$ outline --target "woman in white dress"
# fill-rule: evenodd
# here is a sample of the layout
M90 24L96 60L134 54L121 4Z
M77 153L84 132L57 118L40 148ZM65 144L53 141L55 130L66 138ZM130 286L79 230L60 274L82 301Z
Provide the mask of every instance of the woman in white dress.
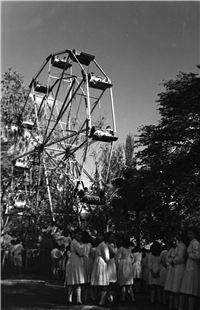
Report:
M75 289L77 301L76 299L76 304L82 304L81 299L81 285L85 283L85 277L83 259L84 254L84 250L81 245L82 235L82 230L78 228L74 230L74 238L71 243L70 250L71 248L71 255L68 263L67 264L67 271L66 269L67 276L68 294L68 304L72 304L72 294Z
M150 295L150 304L153 305L155 304L155 295L157 289L158 301L161 302L161 295L160 278L161 260L160 262L161 245L159 242L155 241L152 246L151 248L151 252L149 255L149 275Z
M109 252L110 258L108 262L108 271L109 281L108 296L108 300L112 305L114 298L114 292L116 291L114 288L117 281L117 274L115 258L117 252L117 248L115 245L115 236L113 232L110 231L106 234L105 239L106 243L109 249Z
M171 264L173 260L175 257L175 251L177 244L177 240L174 236L171 241L171 246L167 254L167 273L165 285L164 289L166 292L167 296L169 300L169 309L173 309L173 294L171 291L172 278L173 272L173 265Z
M167 275L167 254L168 252L167 247L165 244L162 248L162 250L160 256L161 267L160 274L160 283L161 289L162 301L163 305L166 305L167 302L166 293L164 289Z
M132 248L130 240L130 238L125 236L123 240L123 244L119 249L116 256L118 271L117 276L118 274L118 282L120 286L121 290L121 301L125 303L125 299L126 291L130 292L131 298L133 303L135 303L134 293L132 287L134 282L133 275L133 259Z
M172 275L172 280L170 290L174 295L174 305L175 309L178 309L180 296L180 292L183 276L185 269L185 261L184 256L187 248L185 234L184 234L180 231L178 231L176 235L178 242L177 246L175 250L175 256L171 263L171 264L173 268Z
M148 293L149 277L148 260L148 253L150 249L150 246L145 246L142 250L142 259L141 263L142 267L142 276L141 276L143 287L143 291L146 293Z
M86 303L87 303L88 297L88 291L90 282L92 267L92 261L90 255L91 255L92 243L92 239L90 235L87 231L83 231L82 236L82 244L81 246L84 250L84 254L83 259L85 278L85 282L82 288L83 302Z
M135 292L138 293L140 292L141 279L142 275L142 252L139 246L136 246L133 251L134 254L133 273L134 280Z
M195 305L195 303L198 297L200 297L200 244L198 240L199 234L198 230L194 227L189 227L187 230L187 236L190 242L190 243L187 249L185 257L187 259L186 263L186 267L184 273L180 291L180 293L184 294L189 297L188 298L189 309L187 310L193 310ZM183 310L185 302L183 294L180 299L180 301L179 310Z
M98 232L97 237L98 243L99 243L95 251L95 256L91 277L91 285L93 286L100 287L101 289L101 296L99 305L102 306L105 304L106 300L107 292L109 284L108 267L108 262L110 258L109 251L109 249L107 245L104 241L104 236L103 232Z

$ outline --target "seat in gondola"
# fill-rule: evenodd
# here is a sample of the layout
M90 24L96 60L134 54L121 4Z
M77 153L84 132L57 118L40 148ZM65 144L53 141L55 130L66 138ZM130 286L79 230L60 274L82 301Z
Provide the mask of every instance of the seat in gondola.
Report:
M108 126L105 128L103 128L95 129L94 125L91 129L90 137L95 141L108 142L116 141L119 138L115 136L114 137L114 133L112 129Z
M74 53L70 53L70 57L74 62L78 62L76 61L78 60L81 64L89 66L87 65L91 64L89 63L94 60L95 56L82 52L74 50L72 52ZM75 54L76 58L74 56ZM77 60L76 59L77 57Z
M46 84L42 84L37 81L35 81L34 84L34 90L37 92L47 94L48 90L48 86Z
M68 62L66 57L65 57L62 59L57 56L56 56L52 57L52 58L51 62L53 66L58 68L61 69L66 70L71 67L72 67L72 64Z
M101 90L107 90L105 89L110 88L114 85L112 85L110 79L106 77L101 77L103 76L96 75L92 72L88 74L89 86L89 87Z

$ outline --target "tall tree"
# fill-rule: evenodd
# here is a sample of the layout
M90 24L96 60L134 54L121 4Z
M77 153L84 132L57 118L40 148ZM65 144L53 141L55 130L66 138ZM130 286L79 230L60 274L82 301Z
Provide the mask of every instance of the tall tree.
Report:
M188 74L180 72L177 76L175 80L165 81L163 84L166 90L159 94L158 104L161 118L157 126L150 125L141 127L136 146L144 148L138 154L137 158L141 164L150 168L154 177L154 190L157 196L160 196L160 210L162 207L162 213L167 215L168 226L175 225L180 225L189 221L193 214L198 210L200 201L199 189L200 181L200 161L199 157L200 141L200 79L196 74L190 73Z
M125 165L130 168L134 168L135 167L135 163L134 152L135 146L133 134L129 133L126 138L125 147L124 145L125 153Z

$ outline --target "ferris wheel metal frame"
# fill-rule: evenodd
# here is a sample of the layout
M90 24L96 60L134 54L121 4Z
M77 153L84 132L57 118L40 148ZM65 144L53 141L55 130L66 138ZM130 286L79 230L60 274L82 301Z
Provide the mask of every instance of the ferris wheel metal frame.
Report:
M98 143L111 143L106 179L108 179L110 165L114 142L118 139L116 135L116 124L111 80L97 62L94 55L74 50L66 50L62 51L50 54L46 59L32 80L29 86L29 96L32 100L34 105L34 114L29 116L29 119L23 119L24 134L26 137L26 142L22 148L20 154L14 158L14 166L25 170L26 171L33 170L36 159L39 161L38 166L39 171L38 179L42 178L40 173L44 173L51 211L54 221L55 217L51 196L51 189L47 161L51 162L52 169L58 170L64 175L69 175L69 182L76 183L76 190L82 184L83 175L87 177L91 183L95 183L95 179L85 168L90 147ZM106 100L107 107L110 107L110 113L109 126L103 127L100 121L100 127L98 127L98 119L96 119L95 111L102 103L105 93L110 93ZM78 200L83 203L96 205L104 203L101 197L93 195L85 196ZM38 192L36 194L36 205L40 204ZM90 70L92 63L94 70ZM26 102L23 110L25 110Z

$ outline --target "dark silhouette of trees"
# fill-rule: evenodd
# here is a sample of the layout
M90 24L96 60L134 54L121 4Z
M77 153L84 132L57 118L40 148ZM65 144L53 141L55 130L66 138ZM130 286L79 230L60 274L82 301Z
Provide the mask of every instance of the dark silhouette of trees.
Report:
M164 226L166 231L175 227L183 225L187 222L193 221L194 215L199 212L200 195L198 190L200 183L200 160L199 156L200 144L200 78L196 75L192 73L187 74L180 72L176 79L162 83L166 91L159 94L158 107L161 117L158 126L144 126L140 128L140 134L136 143L137 147L143 148L137 155L137 160L140 165L148 168L152 176L152 189L155 195L156 200L151 207L153 211L157 207L156 215L157 220ZM158 212L161 208L162 212Z

